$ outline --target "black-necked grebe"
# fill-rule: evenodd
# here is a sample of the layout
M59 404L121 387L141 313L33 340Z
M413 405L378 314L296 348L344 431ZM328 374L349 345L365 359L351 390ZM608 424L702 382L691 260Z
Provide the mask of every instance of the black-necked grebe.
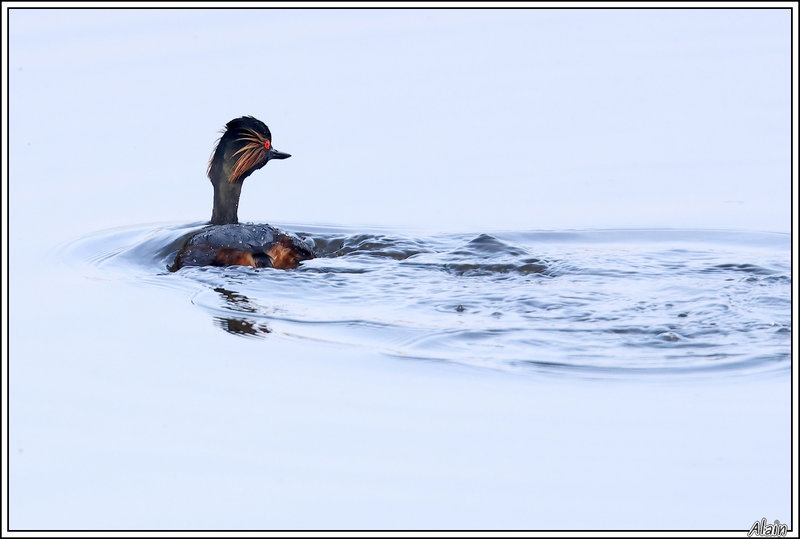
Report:
M228 122L224 133L219 140L210 160L207 172L214 189L214 204L210 225L189 238L177 255L173 271L185 266L213 265L218 266L239 265L288 269L296 267L300 261L315 257L311 249L296 236L281 231L269 225L238 223L238 204L244 179L273 159L286 159L291 155L274 149L270 130L262 121L250 116L245 116Z

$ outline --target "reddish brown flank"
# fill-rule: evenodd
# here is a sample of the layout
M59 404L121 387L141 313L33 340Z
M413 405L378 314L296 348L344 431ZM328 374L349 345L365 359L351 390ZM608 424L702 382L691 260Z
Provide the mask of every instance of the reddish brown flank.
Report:
M286 242L281 242L273 245L267 252L267 254L271 259L273 268L280 269L292 269L298 266L299 259L298 255L294 249L281 243L285 243Z
M303 257L293 247L290 240L284 237L274 244L264 253L269 257L269 261L265 260L263 254L255 254L249 251L231 248L219 248L212 264L216 266L229 266L233 265L250 266L255 268L271 266L276 269L292 269L296 268Z
M227 248L222 248L218 250L214 265L225 266L236 265L258 267L252 253L242 250Z

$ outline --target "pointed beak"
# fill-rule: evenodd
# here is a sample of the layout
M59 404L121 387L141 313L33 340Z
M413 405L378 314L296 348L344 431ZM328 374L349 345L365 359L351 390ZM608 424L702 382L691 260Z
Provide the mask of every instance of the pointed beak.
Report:
M291 157L291 154L285 153L278 151L273 148L270 148L267 155L267 160L278 159L285 159Z

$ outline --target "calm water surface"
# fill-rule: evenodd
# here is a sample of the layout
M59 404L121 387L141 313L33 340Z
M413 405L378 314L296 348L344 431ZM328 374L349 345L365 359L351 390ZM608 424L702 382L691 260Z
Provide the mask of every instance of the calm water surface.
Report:
M790 369L790 238L787 234L688 230L615 230L449 234L410 234L394 230L356 231L333 227L288 226L314 248L319 257L292 271L238 267L188 267L172 273L168 268L186 237L204 225L197 223L189 225L153 225L99 232L74 241L64 248L68 259L84 268L88 276L103 279L126 279L185 290L186 300L206 311L216 328L244 338L310 339L336 346L356 346L394 357L443 361L505 370L544 371L581 376L630 376L648 374L737 374Z

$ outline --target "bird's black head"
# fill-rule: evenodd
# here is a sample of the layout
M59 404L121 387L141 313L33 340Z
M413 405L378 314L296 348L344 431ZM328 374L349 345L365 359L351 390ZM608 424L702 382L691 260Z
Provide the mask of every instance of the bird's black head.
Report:
M290 154L277 151L272 147L272 137L269 128L261 121L251 116L245 116L232 120L227 123L224 133L218 142L210 160L207 173L213 183L223 182L234 183L240 183L253 172L261 168L271 159L284 159L290 157Z
M271 159L284 159L290 157L290 154L278 152L272 146L270 129L262 122L250 116L246 116L229 121L212 155L207 172L214 189L214 204L211 223L217 225L238 223L238 204L244 179L257 170L261 168Z

